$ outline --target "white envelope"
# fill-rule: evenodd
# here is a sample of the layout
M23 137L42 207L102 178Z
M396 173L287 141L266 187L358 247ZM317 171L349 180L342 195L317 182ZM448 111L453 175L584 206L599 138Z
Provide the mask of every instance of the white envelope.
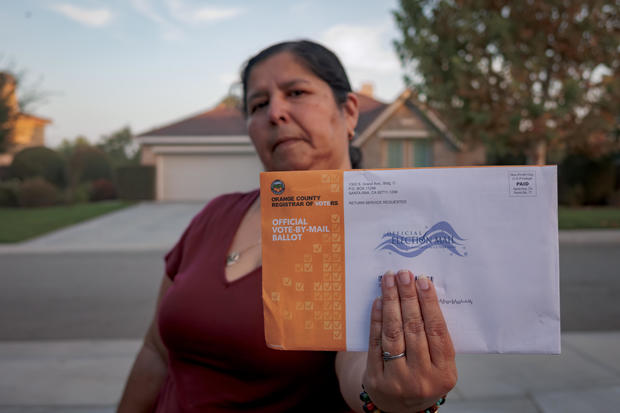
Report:
M408 170L346 171L343 178L346 260L347 347L351 350L367 350L371 298L380 294L378 276L388 270L409 269L415 274L432 276L457 353L560 353L559 271L556 166L540 167L501 167L435 168Z

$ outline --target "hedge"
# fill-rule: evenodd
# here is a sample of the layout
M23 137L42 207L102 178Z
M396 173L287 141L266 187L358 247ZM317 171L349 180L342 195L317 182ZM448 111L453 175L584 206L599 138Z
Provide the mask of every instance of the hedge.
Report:
M57 187L63 188L66 183L65 162L61 155L51 149L41 146L24 149L17 153L14 157L10 167L10 175L23 181L30 178L41 177Z
M119 199L130 200L155 200L155 166L130 165L116 168L116 185Z

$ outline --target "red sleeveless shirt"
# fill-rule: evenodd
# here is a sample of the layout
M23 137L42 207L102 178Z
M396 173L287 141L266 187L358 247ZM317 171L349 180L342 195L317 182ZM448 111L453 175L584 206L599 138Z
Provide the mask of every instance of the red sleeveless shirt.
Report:
M344 412L349 410L341 396L334 368L335 352L283 351L270 349L265 345L263 313L261 293L261 267L233 282L225 281L225 257L243 217L258 195L256 191L223 195L210 202L192 221L176 245L166 256L166 274L174 281L162 300L159 316L160 333L169 353L168 375L159 396L156 412L302 412Z

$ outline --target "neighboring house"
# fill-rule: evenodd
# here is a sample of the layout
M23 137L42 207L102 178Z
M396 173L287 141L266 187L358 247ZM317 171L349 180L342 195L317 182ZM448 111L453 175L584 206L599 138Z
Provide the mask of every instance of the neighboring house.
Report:
M241 112L236 108L221 105L216 108L138 135L137 139L142 149L142 164L156 166L156 199L162 201L195 200L205 200L225 192L249 190L258 187L258 179L262 166L247 134L245 120ZM372 97L372 88L366 85L358 95L360 115L353 144L362 150L364 168L462 165L483 164L485 154L481 148L471 151L449 132L439 119L414 100L410 91L406 90L391 104L382 103Z
M0 92L7 99L9 107L14 113L14 117L11 136L9 140L9 146L8 151L0 154L0 166L8 166L12 161L14 154L25 148L35 146L43 146L45 143L45 128L52 120L29 114L20 112L18 102L16 96L16 82L12 75L5 73L0 73L0 78L3 88Z
M262 165L247 134L244 117L238 109L221 105L216 108L165 126L138 135L137 140L141 147L141 164L146 165L154 165L156 169L156 199L162 201L175 200L204 200L225 192L249 190L258 187L258 180Z
M353 145L359 148L363 155L363 167L368 168L390 168L444 166L475 165L481 165L485 163L486 153L482 144L472 148L466 145L450 132L436 114L426 108L422 103L418 101L410 90L406 89L393 103L384 106L378 116L374 116L371 122L367 124L360 122Z

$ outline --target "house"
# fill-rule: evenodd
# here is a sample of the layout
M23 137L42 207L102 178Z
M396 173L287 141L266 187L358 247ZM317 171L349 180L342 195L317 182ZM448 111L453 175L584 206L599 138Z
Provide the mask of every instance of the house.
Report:
M471 147L460 141L446 126L433 111L427 109L424 104L418 101L411 90L407 89L389 105L384 105L378 115L370 118L365 122L360 121L353 144L360 149L363 155L363 167L368 168L390 168L470 165L481 165L485 163L486 153L483 145ZM360 98L368 99L367 95Z
M258 186L258 179L262 166L247 133L244 117L237 108L222 104L213 109L141 134L136 138L141 147L141 164L146 165L154 165L156 170L156 199L161 201L176 200L204 200L225 192L249 190Z
M25 148L35 146L43 146L45 143L45 127L52 121L32 114L20 112L16 94L16 82L13 76L7 73L0 73L0 89L1 96L5 99L8 104L9 111L13 114L11 130L7 151L0 154L0 166L8 166L12 161L14 154Z
M142 149L142 164L156 166L156 199L162 201L205 200L225 192L249 190L258 187L262 165L247 134L244 117L237 108L221 104L215 108L141 134L136 138ZM415 99L411 91L406 90L390 105L374 99L371 86L365 85L358 94L360 116L352 144L361 150L364 168L438 166L484 164L485 154L483 148L469 149L452 134L438 118Z

